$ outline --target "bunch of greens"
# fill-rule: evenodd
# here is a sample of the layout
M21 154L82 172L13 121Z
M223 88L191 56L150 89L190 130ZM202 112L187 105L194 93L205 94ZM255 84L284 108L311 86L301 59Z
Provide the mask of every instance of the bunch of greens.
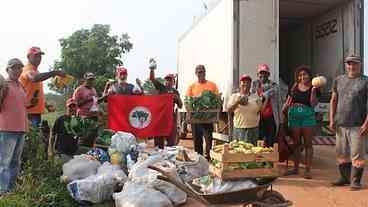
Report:
M84 119L79 117L76 117L74 116L70 118L65 120L64 125L66 129L69 134L72 134L77 137L88 137L93 134L96 134L96 132L100 131L99 125L96 121L88 119Z
M201 95L201 96L196 97L186 96L184 101L186 108L193 112L191 114L193 118L201 120L206 120L211 119L216 116L216 113L204 112L200 112L198 111L212 110L221 109L223 102L221 98L221 96L219 96L210 91L204 91Z

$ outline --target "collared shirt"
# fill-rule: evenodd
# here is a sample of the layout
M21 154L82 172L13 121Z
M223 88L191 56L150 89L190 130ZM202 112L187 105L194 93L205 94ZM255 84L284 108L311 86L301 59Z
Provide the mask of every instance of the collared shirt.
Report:
M27 109L27 112L31 114L40 114L44 112L45 108L45 100L42 81L38 82L33 82L29 79L29 75L35 75L39 74L39 72L35 66L31 64L26 64L24 67L22 72L19 78L19 80L24 89L26 93L27 100L27 104L31 103L32 98L36 98L38 100L37 104L33 107Z
M26 105L27 100L26 98L26 94L23 88L19 82L12 81L8 80L7 83L8 91L1 108L0 115L0 131L13 132L26 132L28 128L27 116Z

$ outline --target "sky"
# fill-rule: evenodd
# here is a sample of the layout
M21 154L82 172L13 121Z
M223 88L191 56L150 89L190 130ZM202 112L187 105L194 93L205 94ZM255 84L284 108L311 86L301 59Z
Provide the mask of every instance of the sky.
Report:
M148 77L148 59L153 56L158 62L157 76L161 76L167 73L176 73L177 43L179 38L205 11L203 3L210 4L215 0L89 0L35 0L31 1L25 0L2 0L0 11L1 36L0 41L0 68L1 74L5 74L5 67L8 59L16 57L26 63L26 52L29 47L38 46L46 53L39 68L40 72L46 72L53 65L54 61L60 59L60 47L58 39L68 37L75 31L81 29L89 29L95 24L111 24L111 35L117 35L127 32L131 37L134 49L122 59L128 69L128 80L132 82L138 77L143 80Z

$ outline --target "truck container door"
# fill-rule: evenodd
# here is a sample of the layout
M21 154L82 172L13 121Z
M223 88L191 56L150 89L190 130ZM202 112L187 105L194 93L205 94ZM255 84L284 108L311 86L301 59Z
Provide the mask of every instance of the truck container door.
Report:
M238 45L239 59L237 64L239 69L239 74L249 74L254 78L256 78L256 68L258 64L264 63L269 65L272 71L271 73L271 77L274 81L279 82L278 46L279 42L278 40L279 14L279 0L238 0L238 12L237 16L239 21L237 21L238 25Z

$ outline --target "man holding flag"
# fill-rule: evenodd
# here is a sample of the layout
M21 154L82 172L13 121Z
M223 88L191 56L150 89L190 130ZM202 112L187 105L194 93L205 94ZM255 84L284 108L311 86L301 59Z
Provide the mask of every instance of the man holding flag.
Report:
M159 93L160 94L173 94L174 103L178 108L182 108L183 103L180 97L180 95L178 91L174 88L175 82L175 75L173 74L169 74L165 76L165 80L164 84L163 84L155 78L155 75L156 63L152 58L150 61L150 76L149 78L152 82L154 86ZM170 136L166 137L156 137L154 138L155 146L156 146L162 149L164 148L165 140L166 138L167 142L167 146L174 146L176 143L176 137L177 117L175 111L173 111L173 123L172 130Z
M115 131L120 131L129 132L140 138L157 137L167 137L171 135L173 122L173 109L174 95L166 92L166 94L155 96L118 95L113 94L108 96L108 127Z

